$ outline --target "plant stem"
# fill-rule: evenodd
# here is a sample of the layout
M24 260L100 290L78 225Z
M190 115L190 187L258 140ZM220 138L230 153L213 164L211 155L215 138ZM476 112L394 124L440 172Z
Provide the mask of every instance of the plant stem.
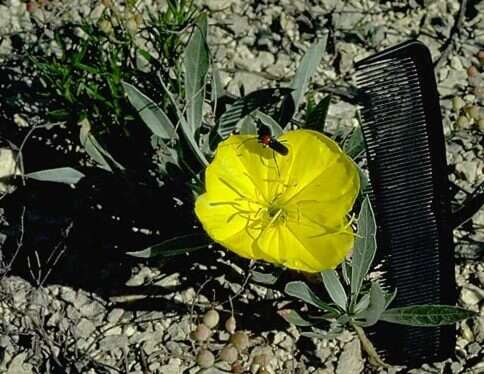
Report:
M356 333L361 343L363 349L368 356L368 360L373 366L386 368L390 368L391 366L383 361L383 360L377 352L374 346L368 338L364 332L363 328L352 322L350 324Z

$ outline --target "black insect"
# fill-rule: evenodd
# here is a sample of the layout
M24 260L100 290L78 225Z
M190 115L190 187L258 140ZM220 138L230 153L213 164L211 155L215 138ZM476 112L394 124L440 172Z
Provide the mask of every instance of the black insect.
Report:
M258 121L257 126L257 130L258 142L265 146L270 148L276 152L281 155L286 156L289 152L288 148L274 137L272 135L270 128Z

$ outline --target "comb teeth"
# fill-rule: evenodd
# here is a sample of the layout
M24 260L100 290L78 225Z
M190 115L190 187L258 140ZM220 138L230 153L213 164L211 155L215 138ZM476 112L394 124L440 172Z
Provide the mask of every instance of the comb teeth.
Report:
M455 304L455 293L452 238L448 223L449 206L447 194L447 179L444 143L440 111L430 56L425 46L418 42L408 42L373 56L356 64L355 84L365 93L366 100L360 109L362 129L366 145L371 187L370 197L374 206L378 227L377 239L378 247L377 261L384 272L383 286L388 289L397 288L397 295L392 307L420 304ZM383 356L399 364L414 366L426 361L443 360L453 353L455 338L454 327L432 328L420 328L392 325L382 322L377 325L374 338Z

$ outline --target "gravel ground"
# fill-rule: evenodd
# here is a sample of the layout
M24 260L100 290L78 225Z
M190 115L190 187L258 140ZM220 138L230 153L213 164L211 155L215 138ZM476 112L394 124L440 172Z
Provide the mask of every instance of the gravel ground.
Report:
M237 95L242 83L246 92L290 79L304 51L324 29L330 29L330 53L325 55L314 83L315 87L340 85L351 82L354 61L417 35L430 49L434 60L440 56L442 47L451 36L455 45L436 71L441 99L451 180L461 188L456 201L460 201L484 180L483 139L484 129L482 72L484 32L484 3L469 2L461 24L454 28L461 4L457 1L410 1L406 2L269 0L260 1L212 0L202 5L210 14L210 45L228 90ZM72 373L195 373L194 358L197 348L189 336L195 325L199 305L209 305L213 296L210 289L179 289L185 279L178 272L141 266L136 267L122 294L106 296L56 285L34 288L25 280L15 276L4 277L0 284L0 372L17 373L59 372L54 368L70 366ZM257 329L243 312L236 322L251 334L249 346L241 356L240 363L255 374L261 365L253 362L265 352L267 361L262 363L269 373L390 373L399 371L413 373L484 373L483 350L484 332L484 266L482 262L482 244L484 240L484 210L480 210L472 219L455 232L457 265L456 274L460 305L480 313L480 318L459 324L455 359L440 363L428 363L417 369L374 369L363 359L359 341L347 330L331 340L302 339L294 327ZM242 288L235 311L250 312L253 304L264 305L273 319L280 294L251 284L244 287L242 270L233 265L238 281L221 276L213 280L220 287L236 293ZM16 32L29 29L30 16L20 1L11 0L0 6L0 31ZM334 131L353 126L356 107L336 98L330 108L328 129ZM91 1L71 2L63 17L74 19L88 13ZM218 350L229 338L229 334L220 327L213 332L211 347ZM10 47L8 37L0 45L0 52L8 53ZM229 305L220 307L223 321L230 315ZM194 264L193 271L207 272L211 269ZM150 308L136 308L132 306L148 300ZM224 372L211 368L206 373ZM153 286L159 293L149 294Z

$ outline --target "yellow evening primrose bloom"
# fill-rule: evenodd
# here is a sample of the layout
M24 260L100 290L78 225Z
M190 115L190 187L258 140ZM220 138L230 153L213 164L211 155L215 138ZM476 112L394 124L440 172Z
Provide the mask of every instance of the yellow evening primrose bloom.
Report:
M196 199L195 211L206 232L216 242L243 257L256 260L260 259L289 268L309 272L317 272L334 268L341 263L352 248L354 235L347 216L359 192L359 177L356 165L333 140L322 134L311 130L296 130L285 133L277 139L289 149L288 155L281 155L259 143L254 135L233 135L219 144L214 159L206 169L205 178L206 192Z

